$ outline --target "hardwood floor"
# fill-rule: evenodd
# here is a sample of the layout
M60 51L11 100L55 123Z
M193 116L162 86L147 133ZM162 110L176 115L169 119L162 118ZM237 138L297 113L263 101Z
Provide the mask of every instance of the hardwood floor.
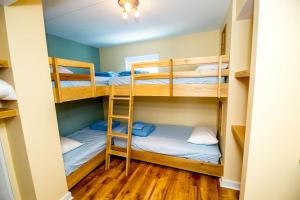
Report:
M111 169L105 172L104 164L101 165L92 172L84 179L75 186L71 191L75 200L87 200L114 199L118 200L122 199L143 200L191 200L195 199L204 200L238 200L238 192L231 190L220 188L219 185L218 178L166 167L138 161L132 161L128 178L125 175L125 160L118 158L112 158Z

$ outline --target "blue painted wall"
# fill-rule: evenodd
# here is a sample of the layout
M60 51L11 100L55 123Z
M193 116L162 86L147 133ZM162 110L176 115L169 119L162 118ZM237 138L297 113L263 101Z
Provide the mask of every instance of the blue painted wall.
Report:
M99 49L97 48L78 43L70 40L65 39L52 35L47 34L46 36L49 56L54 57L58 57L67 59L71 59L94 63L95 67L95 71L100 71L100 62Z
M103 119L103 102L102 98L97 98L95 99L91 99L83 100L68 102L60 104L56 104L56 109L59 129L61 135L65 136L75 131L83 128L87 126L96 120ZM94 63L95 67L95 71L100 71L100 66L99 49L68 40L55 36L47 34L46 36L47 40L48 54L52 57L57 57L67 59L71 59Z
M56 104L56 110L58 123L60 134L60 135L65 136L66 136L73 132L81 129L89 125L95 121L101 119L103 119L103 102L102 98L98 98L94 99L80 100L76 101L68 102L60 104Z

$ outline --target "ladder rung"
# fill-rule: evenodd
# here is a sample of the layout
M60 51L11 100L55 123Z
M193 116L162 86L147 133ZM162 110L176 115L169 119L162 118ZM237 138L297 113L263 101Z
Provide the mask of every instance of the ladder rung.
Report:
M114 97L111 99L116 100L125 100L129 101L130 99L130 97Z
M126 158L127 156L128 155L124 152L112 150L111 149L108 153L112 155L124 157Z
M129 119L129 116L121 115L112 115L109 117L113 118L122 119Z
M112 133L108 135L115 137L128 139L128 134L119 133L113 132Z

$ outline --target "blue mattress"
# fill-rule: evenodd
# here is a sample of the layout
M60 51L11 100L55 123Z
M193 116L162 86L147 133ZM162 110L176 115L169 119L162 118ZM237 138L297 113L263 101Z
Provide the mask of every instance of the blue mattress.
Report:
M173 80L173 84L214 84L218 83L218 77L199 77L197 78L174 78ZM127 85L131 84L131 78L130 76L127 76L123 77L113 77L108 81L109 85ZM158 84L169 84L169 79L149 79L147 80L138 80L137 79L136 84L147 84L151 85ZM222 77L221 80L222 83L226 82L225 81L225 77Z
M106 145L106 131L93 130L88 127L86 127L67 136L67 138L70 138L80 142L84 144L83 145L63 155L65 171L66 176L67 176L79 168L85 163L94 157L105 149ZM123 126L119 126L112 130L116 131L114 132L119 132L123 130L124 128Z
M91 159L99 153L105 149L106 141L106 132L102 131L93 130L88 127L73 133L67 137L83 143L83 145L63 155L66 176L67 176L77 169L82 165Z
M221 155L218 144L214 145L200 145L189 143L188 144L187 140L190 136L192 132L193 127L172 125L156 125L156 130L146 137L132 136L132 148L138 150L153 152L173 156L187 158L216 164L219 163L219 159L221 158ZM114 145L122 147L126 147L126 140L114 138ZM126 129L126 125L122 125L118 127L119 131L124 133Z
M86 86L90 86L90 81L60 81L61 87L75 87ZM99 86L104 86L108 85L109 79L112 77L97 77L96 75L95 79L96 85ZM54 81L52 81L52 87L54 87Z
M129 76L125 76L123 77L95 77L95 81L97 86L116 85L127 85L131 84L131 77ZM173 84L214 84L218 83L218 77L199 77L197 78L177 78L173 79ZM86 86L90 86L90 81L60 81L61 85L61 87L75 87ZM136 83L141 85L144 84L148 85L163 84L169 84L169 79L149 79L147 80L137 80ZM225 77L222 77L221 80L222 83L225 83ZM52 81L52 87L54 87L54 81Z

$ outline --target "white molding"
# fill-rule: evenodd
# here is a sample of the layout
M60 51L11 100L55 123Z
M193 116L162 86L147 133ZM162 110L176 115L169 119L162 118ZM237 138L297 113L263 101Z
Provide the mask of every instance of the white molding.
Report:
M220 185L222 188L226 188L234 190L238 190L239 192L240 188L240 182L233 181L224 179L222 176L219 180L220 181Z
M70 193L72 192L70 192L66 193L62 198L59 199L62 200L72 200L73 198L72 194Z

